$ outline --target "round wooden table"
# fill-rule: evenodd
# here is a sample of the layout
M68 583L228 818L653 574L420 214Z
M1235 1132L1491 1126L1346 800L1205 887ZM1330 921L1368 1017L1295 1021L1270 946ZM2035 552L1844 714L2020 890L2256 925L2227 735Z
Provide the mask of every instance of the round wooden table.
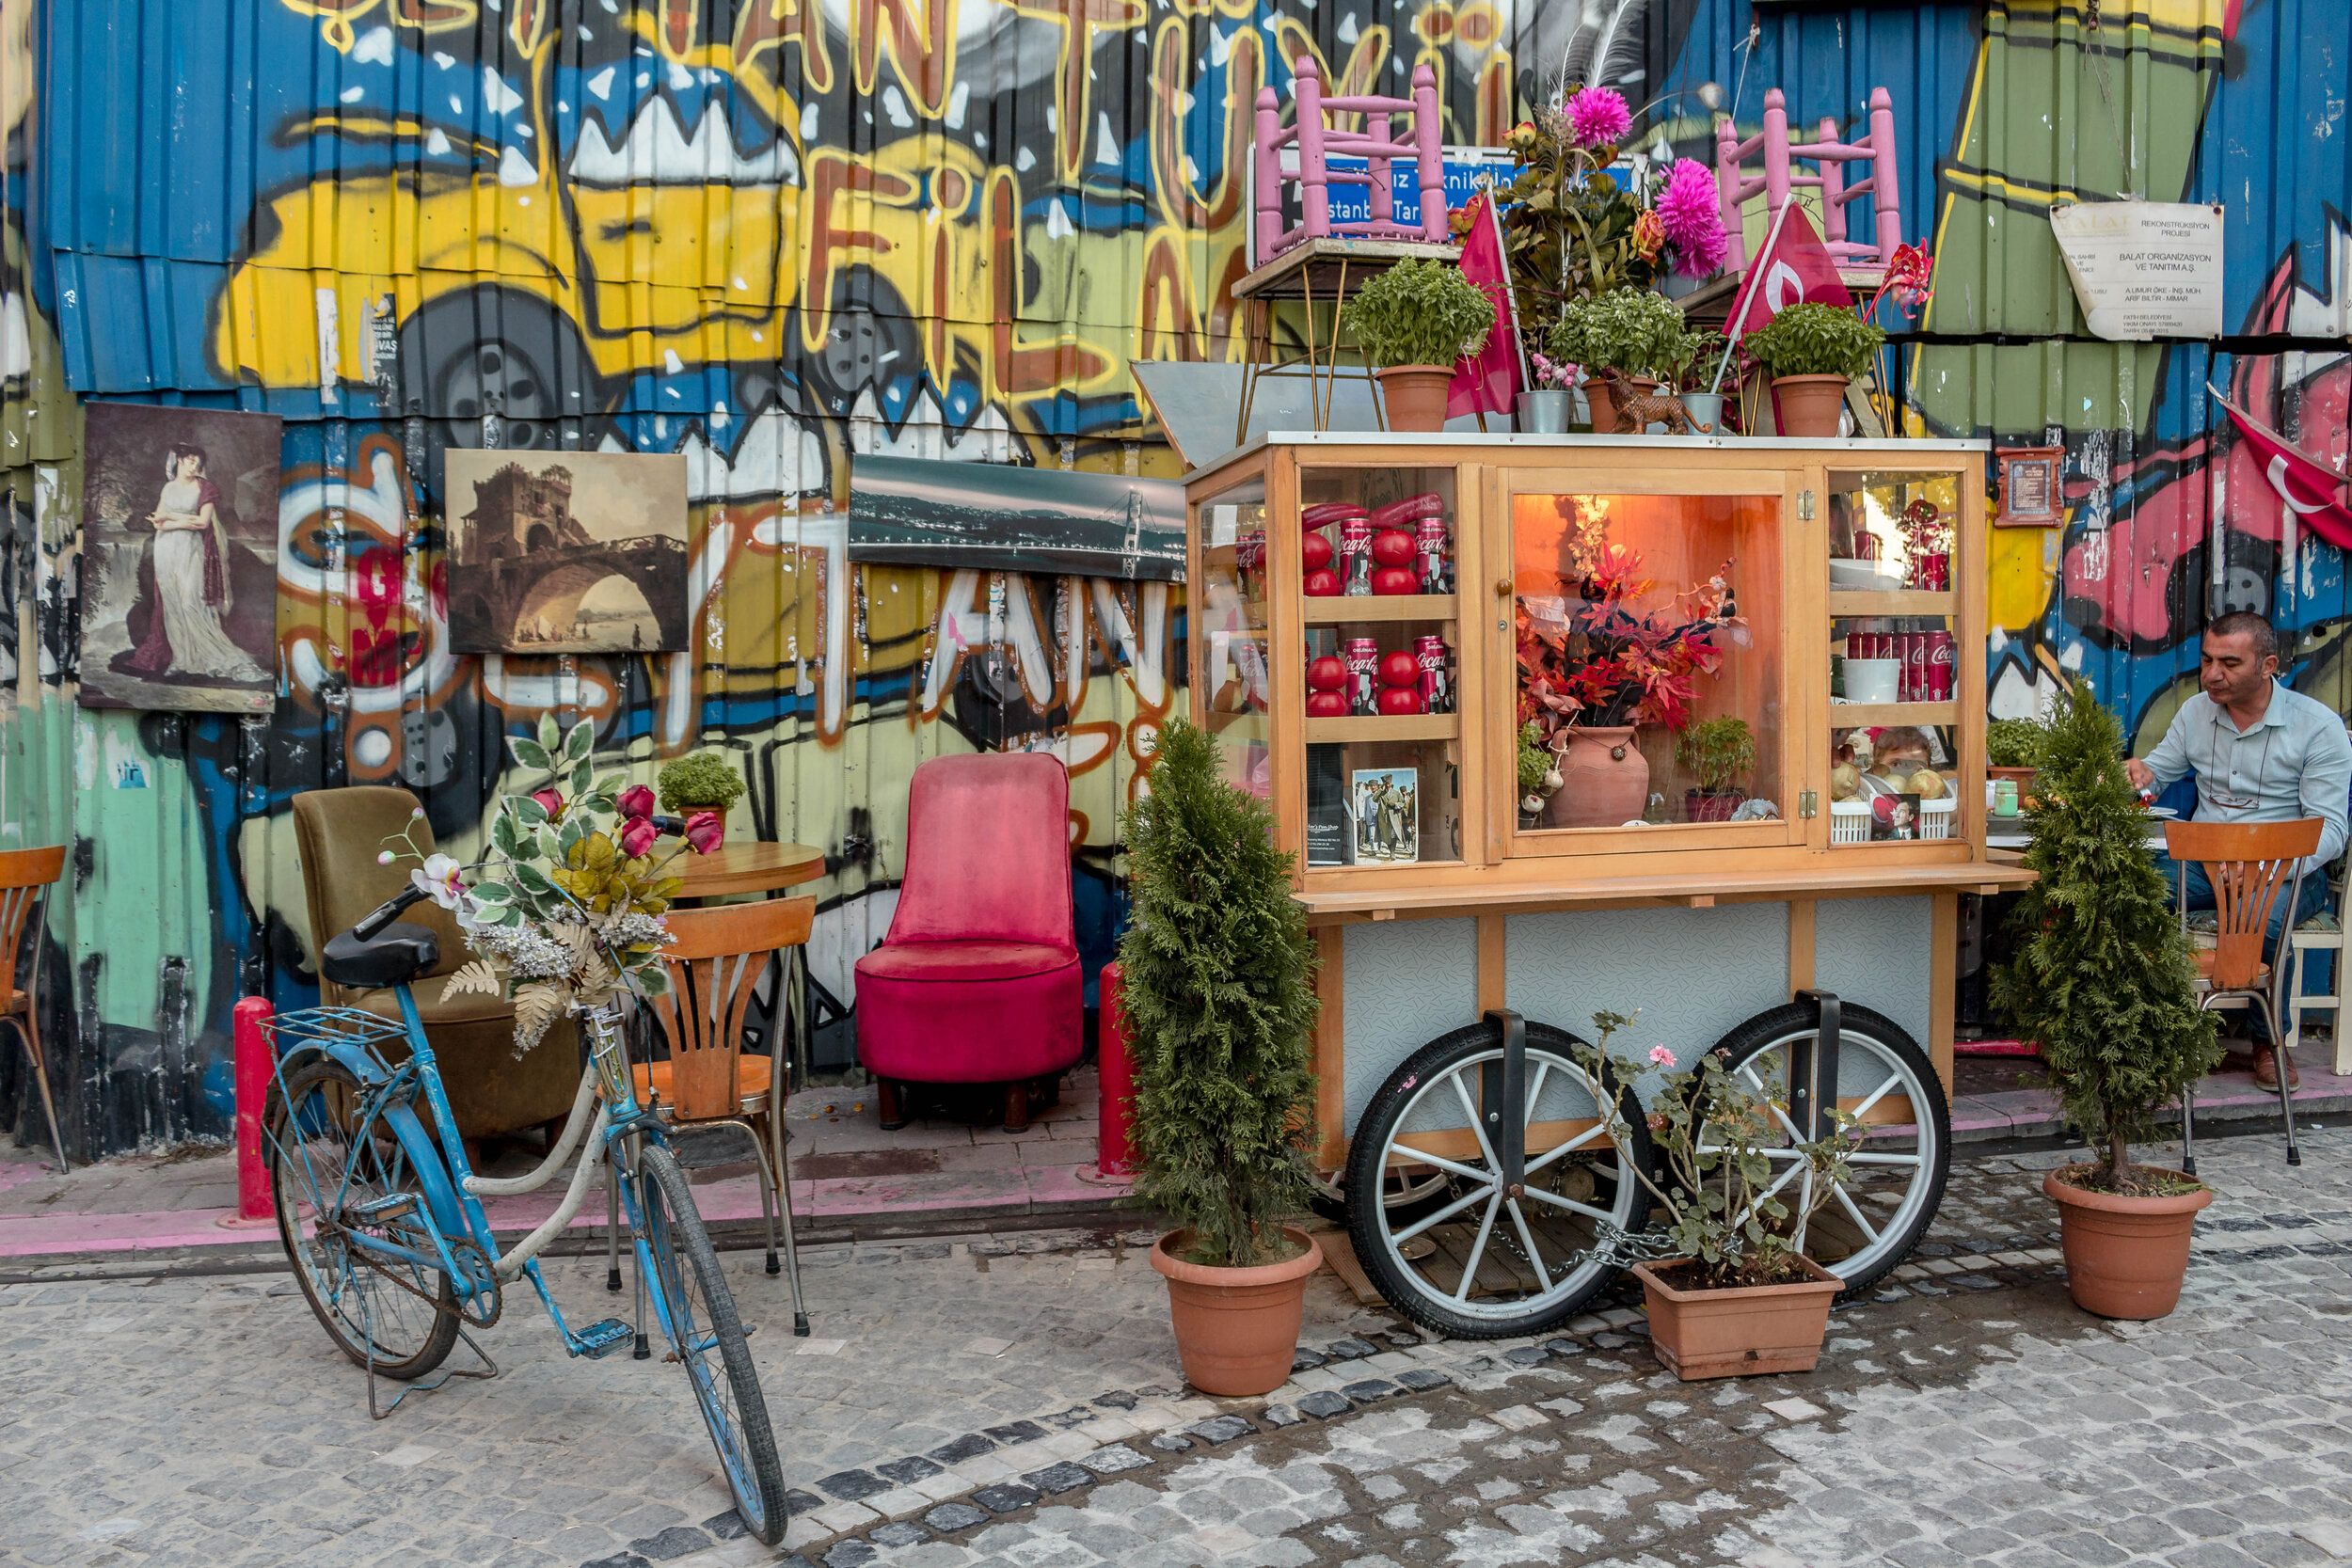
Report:
M663 868L681 881L677 899L703 899L755 893L771 893L819 878L824 874L824 851L801 844L750 842L723 844L709 854L680 853Z

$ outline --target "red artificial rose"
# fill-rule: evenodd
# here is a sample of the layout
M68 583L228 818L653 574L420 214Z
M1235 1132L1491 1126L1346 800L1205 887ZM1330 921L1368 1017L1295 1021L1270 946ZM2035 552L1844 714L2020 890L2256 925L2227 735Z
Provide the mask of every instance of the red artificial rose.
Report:
M695 853L707 854L716 849L723 840L724 825L719 812L708 810L691 812L687 818L685 835L688 845Z
M657 799L654 791L646 785L636 784L621 792L616 800L617 808L625 817L635 819L649 818L657 807Z
M550 820L560 820L564 808L564 797L552 787L535 791L531 798L543 808Z
M650 852L660 838L660 828L647 816L633 816L625 822L620 832L620 844L624 854L631 858L643 857Z

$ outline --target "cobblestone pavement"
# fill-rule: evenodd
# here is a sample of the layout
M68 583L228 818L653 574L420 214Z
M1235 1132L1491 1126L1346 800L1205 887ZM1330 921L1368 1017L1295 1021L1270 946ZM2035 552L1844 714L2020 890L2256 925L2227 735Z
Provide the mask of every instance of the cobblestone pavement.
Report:
M814 1568L1120 1565L1751 1564L2294 1564L2352 1558L2352 1131L2307 1128L2306 1165L2289 1171L2275 1135L2201 1144L2201 1167L2221 1195L2204 1217L2182 1309L2153 1325L2103 1324L2069 1304L2037 1175L2060 1154L1982 1159L1958 1165L1935 1232L1887 1290L1837 1316L1817 1374L1687 1386L1661 1373L1623 1297L1541 1343L1424 1342L1318 1276L1297 1374L1267 1402L1188 1399L1176 1370L1158 1276L1120 1238L1060 1235L813 1250L808 1276L817 1338L792 1340L779 1283L732 1255L800 1513L783 1553L740 1537L681 1379L660 1362L566 1363L531 1307L485 1337L505 1375L419 1395L380 1425L282 1275L0 1287L0 1559L49 1564L469 1564ZM555 1288L568 1309L608 1312L598 1264L565 1261Z

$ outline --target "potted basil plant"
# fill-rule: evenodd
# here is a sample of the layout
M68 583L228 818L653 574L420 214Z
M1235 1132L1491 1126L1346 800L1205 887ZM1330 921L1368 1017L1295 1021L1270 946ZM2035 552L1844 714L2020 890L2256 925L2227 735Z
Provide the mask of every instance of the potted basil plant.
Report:
M1847 385L1868 372L1884 341L1884 331L1859 319L1850 310L1821 304L1802 303L1784 309L1766 325L1743 337L1742 343L1770 375L1778 428L1784 436L1831 439L1838 436Z
M1677 760L1695 781L1695 786L1686 791L1686 820L1693 822L1727 822L1746 797L1745 790L1733 786L1733 780L1751 771L1757 756L1754 731L1744 721L1735 717L1723 717L1693 722L1677 739Z
M1646 1116L1658 1164L1656 1174L1629 1165L1663 1212L1670 1258L1633 1266L1644 1288L1653 1347L1662 1364L1683 1380L1812 1370L1818 1362L1832 1302L1843 1281L1807 1258L1792 1240L1850 1179L1851 1158L1862 1142L1860 1122L1850 1113L1829 1108L1830 1129L1815 1141L1793 1142L1779 1062L1769 1054L1751 1062L1755 1081L1775 1088L1753 1091L1710 1051L1691 1069L1679 1069L1669 1047L1658 1045L1641 1058L1612 1058L1609 1042L1632 1022L1626 1015L1596 1013L1598 1044L1578 1047L1593 1081L1613 1085L1603 1116L1620 1148L1630 1135L1629 1117ZM1648 1113L1633 1096L1632 1081L1655 1072L1660 1086ZM1787 1180L1788 1164L1766 1153L1794 1150L1809 1175Z
M1496 318L1493 299L1452 262L1432 259L1399 261L1361 285L1344 309L1344 323L1377 371L1389 430L1406 432L1436 432L1443 429L1448 390L1457 361L1483 349Z
M1686 335L1682 312L1662 295L1647 290L1626 287L1567 304L1551 334L1549 346L1555 356L1581 365L1588 376L1584 386L1593 432L1605 434L1615 427L1617 400L1623 395L1655 393L1663 375L1670 374Z
M1138 1195L1169 1215L1176 1227L1154 1244L1151 1262L1168 1279L1174 1332L1186 1380L1208 1394L1235 1397L1268 1393L1289 1377L1302 1317L1305 1281L1322 1263L1319 1246L1297 1226L1314 1193L1309 1155L1314 1092L1308 1040L1316 1014L1311 942L1290 883L1296 856L1278 848L1273 816L1262 800L1223 782L1218 743L1204 731L1179 719L1159 734L1149 785L1125 818L1133 917L1118 951L1133 1071Z

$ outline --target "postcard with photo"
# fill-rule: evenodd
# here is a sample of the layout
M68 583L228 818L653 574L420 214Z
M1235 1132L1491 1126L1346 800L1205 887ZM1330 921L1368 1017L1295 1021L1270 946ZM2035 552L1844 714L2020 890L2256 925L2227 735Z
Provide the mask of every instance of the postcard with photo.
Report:
M1354 813L1358 863L1397 863L1417 862L1419 847L1419 770L1409 768L1357 768L1352 773L1351 803Z

